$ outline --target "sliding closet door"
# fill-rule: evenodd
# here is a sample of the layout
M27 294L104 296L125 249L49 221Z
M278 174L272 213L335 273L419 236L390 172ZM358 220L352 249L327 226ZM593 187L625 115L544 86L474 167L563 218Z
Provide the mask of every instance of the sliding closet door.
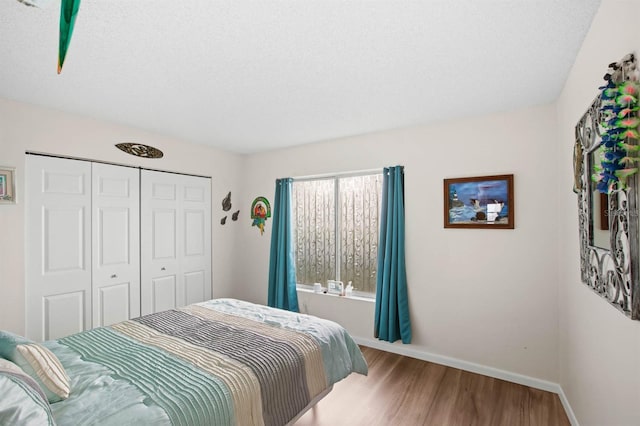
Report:
M26 159L26 214L27 218L26 301L26 333L28 337L38 341L58 338L91 328L91 166L89 162L39 156L28 155Z
M211 214L210 179L169 173L142 170L141 175L141 314L143 315L206 300L211 298Z
M92 163L92 214L93 218L92 241L93 327L106 326L135 317L140 316L140 303L139 196L139 169L98 163Z

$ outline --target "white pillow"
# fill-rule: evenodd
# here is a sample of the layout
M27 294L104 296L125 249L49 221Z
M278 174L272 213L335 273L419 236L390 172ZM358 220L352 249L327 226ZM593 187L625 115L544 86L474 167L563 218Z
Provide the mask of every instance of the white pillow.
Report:
M18 366L12 362L6 359L2 358L0 358L0 371L12 372L14 373L21 374L25 374L23 370Z
M6 331L0 331L0 356L16 364L27 374L39 384L47 396L48 402L53 403L68 398L70 391L70 381L62 365L57 358L50 350L43 346L25 338Z
M7 360L0 358L0 400L0 424L5 425L24 425L26 426L55 425L46 396L38 384L17 365Z

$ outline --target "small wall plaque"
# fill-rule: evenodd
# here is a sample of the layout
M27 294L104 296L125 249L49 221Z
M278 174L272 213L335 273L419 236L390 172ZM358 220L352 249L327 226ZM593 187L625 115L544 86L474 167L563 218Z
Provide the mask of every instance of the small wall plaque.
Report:
M120 143L115 145L119 149L127 153L138 157L149 158L162 158L164 154L162 151L154 147L148 145L133 143Z
M252 226L257 226L260 231L260 233L262 236L264 232L265 224L267 218L271 217L271 209L269 201L264 197L258 197L254 199L251 208L251 218L253 219Z
M0 204L16 204L16 196L15 173L15 168L11 167L4 167L0 166Z

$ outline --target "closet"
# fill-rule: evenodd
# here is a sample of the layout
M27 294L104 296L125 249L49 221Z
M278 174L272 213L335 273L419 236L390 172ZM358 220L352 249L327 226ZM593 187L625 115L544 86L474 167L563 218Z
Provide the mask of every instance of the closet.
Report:
M108 325L134 317L211 298L211 179L87 161L27 154L26 169L26 253L26 335L34 340L49 340L96 327Z

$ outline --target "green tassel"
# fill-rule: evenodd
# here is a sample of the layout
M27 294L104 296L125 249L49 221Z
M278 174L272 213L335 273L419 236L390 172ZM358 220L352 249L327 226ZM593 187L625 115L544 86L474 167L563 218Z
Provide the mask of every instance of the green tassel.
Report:
M638 168L626 168L628 169L623 169L615 171L615 175L622 180L624 180L638 171Z

